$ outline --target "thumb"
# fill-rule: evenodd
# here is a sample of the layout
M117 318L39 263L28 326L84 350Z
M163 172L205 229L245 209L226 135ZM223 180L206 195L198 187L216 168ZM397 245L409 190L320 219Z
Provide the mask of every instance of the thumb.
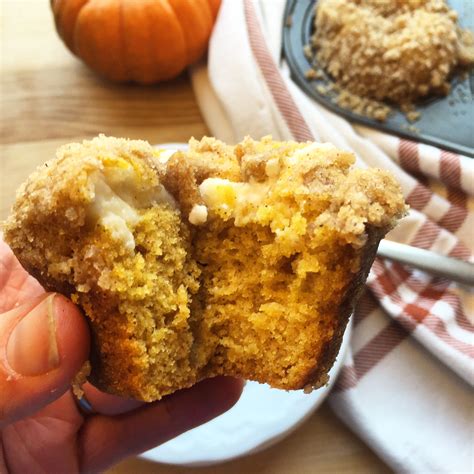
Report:
M0 315L0 429L10 423L33 414L62 395L69 387L72 380L88 357L89 351L89 331L85 320L76 306L63 296L53 293L46 293L20 306Z

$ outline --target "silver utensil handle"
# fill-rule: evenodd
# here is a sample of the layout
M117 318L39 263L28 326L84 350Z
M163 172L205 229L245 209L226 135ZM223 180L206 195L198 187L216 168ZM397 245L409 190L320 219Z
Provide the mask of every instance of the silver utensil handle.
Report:
M443 256L434 252L395 242L383 239L380 243L377 254L380 256L414 267L432 274L444 277L454 281L469 285L474 285L474 264L454 258Z

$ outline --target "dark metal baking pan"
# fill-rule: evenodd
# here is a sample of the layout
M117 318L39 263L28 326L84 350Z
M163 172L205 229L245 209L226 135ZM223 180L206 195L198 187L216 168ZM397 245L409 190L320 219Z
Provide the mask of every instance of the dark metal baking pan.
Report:
M283 50L294 80L308 95L326 107L352 121L409 139L422 142L469 156L474 158L474 72L471 68L470 73L463 78L458 76L452 79L452 89L448 96L431 98L416 105L416 109L421 113L420 119L413 123L408 122L404 114L394 108L393 112L384 123L355 113L337 105L330 95L321 94L315 89L319 85L327 86L333 81L326 75L321 79L311 80L306 78L305 73L311 68L311 64L304 54L304 46L308 44L314 31L314 19L317 0L287 0L283 30ZM474 30L474 0L449 0L450 6L458 12L460 25L466 28Z

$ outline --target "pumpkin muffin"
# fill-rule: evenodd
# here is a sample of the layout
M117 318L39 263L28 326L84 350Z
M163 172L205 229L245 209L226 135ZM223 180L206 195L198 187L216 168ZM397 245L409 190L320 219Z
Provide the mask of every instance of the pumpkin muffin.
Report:
M380 169L353 169L354 156L328 144L279 142L267 137L258 142L249 138L232 147L212 138L190 141L188 152L159 151L144 142L99 136L91 141L60 147L57 157L34 172L18 192L16 203L4 227L5 238L21 262L46 288L69 295L83 310L90 322L93 339L89 380L104 391L151 402L205 378L221 374L246 378L288 390L323 386L340 345L345 326L374 258L379 240L407 210L399 186L390 174Z

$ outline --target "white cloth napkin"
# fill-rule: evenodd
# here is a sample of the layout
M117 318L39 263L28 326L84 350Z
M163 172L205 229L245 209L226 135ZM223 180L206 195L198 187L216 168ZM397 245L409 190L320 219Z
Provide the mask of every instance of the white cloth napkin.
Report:
M377 258L368 280L368 289L354 315L354 329L349 353L330 400L334 412L375 450L393 469L403 472L474 472L474 446L473 399L470 385L474 384L474 290ZM195 66L191 72L194 89L203 115L212 134L226 142L235 143L247 135L257 138L269 134L278 139L327 141L356 154L359 166L372 166L388 169L395 174L412 209L409 216L389 235L391 239L469 260L474 250L474 160L351 124L308 98L291 79L285 62L281 60L281 37L285 0L223 0L209 48L208 63Z

